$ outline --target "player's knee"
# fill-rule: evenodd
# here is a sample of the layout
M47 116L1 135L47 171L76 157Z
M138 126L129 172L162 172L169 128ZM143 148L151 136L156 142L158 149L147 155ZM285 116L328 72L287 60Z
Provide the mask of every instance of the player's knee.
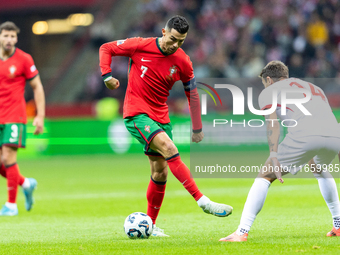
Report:
M14 160L8 157L3 157L1 161L3 165L7 166L13 164L14 162L12 161Z
M163 148L163 151L166 156L166 157L170 157L178 153L178 150L174 143L171 141L164 141L162 148Z
M156 172L152 173L152 179L155 181L161 182L165 182L167 179L168 171L167 173L167 168L164 168L166 169L162 169L164 170L160 172Z

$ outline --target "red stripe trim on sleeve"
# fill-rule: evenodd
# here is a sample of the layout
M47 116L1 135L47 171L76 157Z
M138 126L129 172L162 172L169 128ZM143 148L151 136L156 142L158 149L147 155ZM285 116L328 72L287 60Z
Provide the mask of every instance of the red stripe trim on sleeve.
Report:
M272 104L268 105L267 105L262 108L261 109L261 110L265 110L271 108L272 106Z
M270 104L265 106L260 110L264 110L269 109L272 107L272 104ZM289 110L293 112L294 112L291 108L287 107L285 108ZM281 108L281 104L276 104L278 105L276 106Z

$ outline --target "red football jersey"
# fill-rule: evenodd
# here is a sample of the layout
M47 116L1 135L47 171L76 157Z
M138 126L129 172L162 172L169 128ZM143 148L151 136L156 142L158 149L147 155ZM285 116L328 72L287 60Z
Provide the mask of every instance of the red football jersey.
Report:
M158 42L158 38L130 38L125 40L120 40L107 43L101 46L100 51L100 65L102 74L104 79L111 75L111 67L112 56L125 56L130 57L130 61L128 75L128 85L124 102L123 115L124 118L145 113L152 119L161 123L169 123L168 108L166 102L169 95L169 92L176 81L181 80L189 100L193 122L193 129L196 131L202 128L199 103L199 99L196 87L192 64L188 55L180 48L174 53L166 56L161 49ZM195 95L190 97L190 93Z
M26 110L26 104L24 96L25 85L27 80L33 79L38 73L33 61L32 57L28 54L17 48L15 50L11 57L4 61L5 60L0 59L0 124L13 123L27 123Z

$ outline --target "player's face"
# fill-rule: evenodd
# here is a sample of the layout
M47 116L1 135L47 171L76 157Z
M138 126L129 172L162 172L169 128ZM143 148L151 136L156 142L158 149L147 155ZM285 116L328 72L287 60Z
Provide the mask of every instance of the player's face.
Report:
M14 48L14 47L18 40L16 31L14 31L2 30L2 31L0 35L0 45L3 50L7 52L11 52Z
M161 45L160 45L163 51L167 54L172 54L176 52L178 48L180 48L184 41L187 35L187 33L183 34L181 34L176 30L172 28L170 31L166 30L167 29L162 29L162 33L163 35Z

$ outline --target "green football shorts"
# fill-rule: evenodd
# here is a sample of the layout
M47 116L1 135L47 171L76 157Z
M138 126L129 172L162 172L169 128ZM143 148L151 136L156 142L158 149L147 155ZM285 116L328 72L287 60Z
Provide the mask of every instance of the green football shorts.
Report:
M151 119L148 115L144 114L140 114L132 117L128 117L124 119L125 126L133 137L134 137L143 145L144 149L144 153L149 156L160 156L162 155L155 151L150 148L150 143L153 138L160 132L165 132L172 140L172 127L171 123L162 124Z
M0 124L0 147L4 145L10 147L25 148L26 144L26 124L20 123L11 123L9 124Z

